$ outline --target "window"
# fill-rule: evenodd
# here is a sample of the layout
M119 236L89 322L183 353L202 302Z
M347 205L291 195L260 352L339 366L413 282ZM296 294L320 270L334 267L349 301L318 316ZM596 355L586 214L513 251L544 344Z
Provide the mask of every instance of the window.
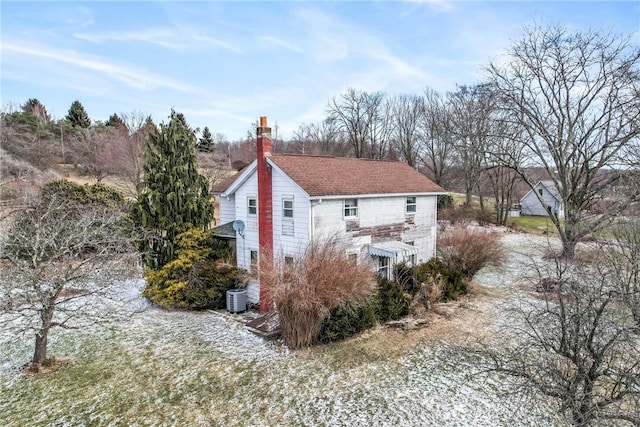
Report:
M406 212L409 213L415 213L416 211L416 197L407 197L406 200Z
M357 264L358 262L358 254L354 253L350 253L352 254L348 254L348 258L349 262L354 263L352 264Z
M544 189L540 188L538 190L540 196L543 196L543 190Z
M282 199L282 217L283 215L282 224L282 236L294 236L294 217L293 196L284 196Z
M344 201L344 205L343 214L345 218L353 218L358 217L358 208L357 199L345 199Z
M257 273L258 265L258 251L254 250L250 250L250 263L251 273Z
M294 258L289 256L285 256L284 259L285 265L286 265L290 266L294 264Z
M283 218L293 218L293 198L283 198Z
M378 265L377 270L378 274L386 279L389 279L389 257L384 257L380 256L382 257L378 257Z
M248 214L251 215L256 215L257 211L257 199L254 197L249 197L248 200Z
M412 266L415 266L416 264L416 255L414 254L412 254L407 257L404 257L404 260L409 262ZM415 246L414 241L409 241L404 243L411 246Z

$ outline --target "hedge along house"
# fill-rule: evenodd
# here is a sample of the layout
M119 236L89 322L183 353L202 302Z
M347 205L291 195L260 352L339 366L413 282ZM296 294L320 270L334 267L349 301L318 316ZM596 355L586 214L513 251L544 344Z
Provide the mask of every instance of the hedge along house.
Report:
M241 171L213 188L213 193L220 196L220 220L222 224L231 222L235 223L237 265L257 274L248 287L248 301L259 304L262 312L268 311L270 303L266 290L260 289L257 264L271 254L293 259L301 254L312 240L337 236L345 244L348 256L361 261L372 260L379 274L389 277L395 264L400 262L421 263L435 256L437 224L437 196L445 193L443 189L406 164L399 162L316 156L272 154L270 131L265 117L261 117L257 133L257 159Z

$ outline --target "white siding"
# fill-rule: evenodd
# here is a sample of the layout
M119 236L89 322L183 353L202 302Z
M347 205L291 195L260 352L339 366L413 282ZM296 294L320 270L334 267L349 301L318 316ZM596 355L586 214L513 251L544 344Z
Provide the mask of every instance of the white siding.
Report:
M274 254L281 256L295 256L303 252L307 246L309 241L309 199L304 191L287 177L274 168L272 176L273 225L274 247ZM283 223L283 198L292 198L294 208L293 219L286 218ZM283 235L283 229L289 230L293 224L293 231L292 235Z
M257 215L249 215L247 205L249 196L257 199L257 174L253 173L235 192L235 211L236 219L242 220L245 224L244 238L238 235L236 240L237 254L237 264L239 268L250 270L250 250L258 250L258 229Z
M547 210L541 203L534 191L532 190L527 193L521 200L521 215L538 216L547 216L548 214ZM542 189L542 197L546 205L551 207L551 209L557 211L560 217L564 217L562 206L545 186L538 183L535 190L536 192Z
M364 260L371 260L368 254L369 245L384 241L393 240L412 243L420 250L416 260L423 263L435 255L436 227L436 204L437 196L416 196L416 213L406 213L406 197L402 196L367 198L358 198L358 218L354 220L343 218L343 199L329 199L310 201L305 192L285 175L272 168L272 189L274 253L280 256L297 256L304 251L312 237L324 238L338 235L342 237L349 253L356 253ZM221 224L240 218L245 224L244 237L237 235L236 245L238 267L250 270L250 251L259 249L258 236L258 215L248 215L247 201L249 197L257 198L257 173L253 172L228 200L221 196L220 205L220 214ZM248 286L248 302L259 303L259 283L253 279ZM289 218L283 218L283 198L293 199L293 229Z
M258 280L255 279L251 279L247 285L246 289L247 291L247 301L250 303L254 304L258 304L259 302L259 288L260 288Z
M227 197L219 196L219 210L220 224L224 224L236 220L235 205L235 194Z
M315 236L324 238L336 235L344 236L344 240L349 252L354 253L366 254L367 246L381 241L396 240L406 242L411 242L420 250L416 260L423 263L435 255L436 227L436 204L437 196L417 196L416 201L416 213L405 213L406 197L395 196L393 197L365 198L358 198L358 219L343 218L343 199L337 199L317 201L312 202L313 231Z

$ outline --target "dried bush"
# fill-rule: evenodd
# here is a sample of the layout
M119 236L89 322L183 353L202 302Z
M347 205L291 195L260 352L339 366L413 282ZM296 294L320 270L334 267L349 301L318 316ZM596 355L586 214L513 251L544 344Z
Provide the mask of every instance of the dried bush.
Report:
M420 289L421 288L420 283L417 279L415 268L409 264L402 262L394 265L394 273L395 281L402 286L405 292L410 294L411 296L415 296Z
M357 301L370 296L375 292L375 284L374 275L369 265L362 263L355 263L347 258L344 246L335 237L324 240L315 240L311 242L302 255L294 259L292 263L286 263L283 256L273 257L263 256L260 262L260 274L261 286L265 286L274 302L279 316L282 337L289 347L296 348L309 345L317 339L323 324L333 309L348 301Z
M499 235L478 230L474 230L466 227L452 227L438 237L438 254L440 258L447 266L452 267L460 271L466 278L470 279L483 267L488 266L501 267L505 260L505 253Z
M419 311L424 311L434 306L438 302L442 300L443 290L444 286L443 285L444 279L441 277L429 277L428 279L421 283L418 291L414 296L412 302L412 310L415 314Z

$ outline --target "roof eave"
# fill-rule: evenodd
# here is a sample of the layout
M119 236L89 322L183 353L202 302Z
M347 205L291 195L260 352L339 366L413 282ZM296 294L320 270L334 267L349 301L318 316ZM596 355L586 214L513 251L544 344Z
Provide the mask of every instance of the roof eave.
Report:
M230 196L235 193L238 189L255 171L257 167L257 161L255 160L249 165L248 165L238 178L223 192L216 192L213 194L219 194L224 197Z
M334 199L357 198L370 198L393 197L423 196L432 196L445 195L449 192L441 191L443 192L411 192L389 193L382 193L360 194L345 194L337 195L331 194L310 196L310 200L314 200L327 199L329 200Z
M308 197L310 197L307 191L306 191L291 177L274 162L271 158L267 157L267 163L285 177L291 184L295 186L304 194Z

